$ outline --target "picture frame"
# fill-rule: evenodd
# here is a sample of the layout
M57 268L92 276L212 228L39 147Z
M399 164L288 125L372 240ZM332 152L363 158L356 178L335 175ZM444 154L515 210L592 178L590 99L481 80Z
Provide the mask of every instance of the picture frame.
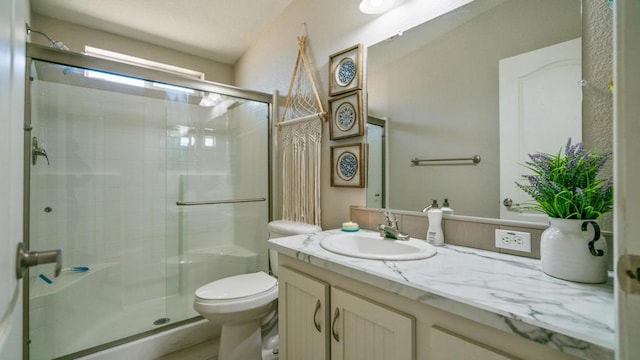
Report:
M332 168L331 175L331 187L343 187L362 188L365 186L364 181L365 177L364 160L364 147L362 143L352 143L354 144L337 145L331 146L331 164Z
M363 48L362 44L357 44L333 54L329 58L329 96L333 96L354 90L363 89L363 61L362 56Z
M364 135L364 113L362 97L362 90L358 90L343 94L340 96L329 100L330 140L336 140L346 138L355 137Z

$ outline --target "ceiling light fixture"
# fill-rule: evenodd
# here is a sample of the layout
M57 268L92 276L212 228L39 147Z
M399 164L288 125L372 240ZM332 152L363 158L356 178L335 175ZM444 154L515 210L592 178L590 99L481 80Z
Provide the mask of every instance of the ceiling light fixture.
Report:
M362 0L359 6L360 11L366 14L377 14L382 13L389 10L395 5L396 1L394 0Z

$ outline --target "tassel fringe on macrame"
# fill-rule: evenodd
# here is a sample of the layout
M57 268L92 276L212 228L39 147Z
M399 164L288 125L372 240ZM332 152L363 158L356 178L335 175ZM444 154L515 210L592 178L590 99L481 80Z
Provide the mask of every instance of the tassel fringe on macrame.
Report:
M282 119L277 125L280 131L283 154L282 172L283 178L283 200L282 219L320 225L321 221L320 198L321 141L322 135L322 121L327 117L323 109L305 52L305 36L299 36L298 41L299 51L290 84Z

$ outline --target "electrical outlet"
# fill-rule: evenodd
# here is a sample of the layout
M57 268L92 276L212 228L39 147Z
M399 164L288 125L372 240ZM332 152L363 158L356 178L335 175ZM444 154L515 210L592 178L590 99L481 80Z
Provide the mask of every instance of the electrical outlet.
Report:
M499 248L503 248L513 250L525 252L531 252L531 246L530 233L526 232L522 232L507 230L503 230L495 229L495 246Z

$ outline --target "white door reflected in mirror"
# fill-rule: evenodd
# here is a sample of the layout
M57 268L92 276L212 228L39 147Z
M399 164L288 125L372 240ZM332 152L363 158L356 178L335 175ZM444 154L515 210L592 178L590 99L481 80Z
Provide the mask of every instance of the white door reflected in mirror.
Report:
M500 130L500 199L501 205L500 218L514 220L547 223L546 215L536 212L523 212L520 205L532 199L528 195L516 187L515 182L523 180L521 175L531 173L522 165L529 160L528 154L540 152L555 154L565 145L569 137L573 143L581 142L582 124L581 48L581 38L572 40L504 59L499 62ZM512 199L512 205L508 206L503 199Z

